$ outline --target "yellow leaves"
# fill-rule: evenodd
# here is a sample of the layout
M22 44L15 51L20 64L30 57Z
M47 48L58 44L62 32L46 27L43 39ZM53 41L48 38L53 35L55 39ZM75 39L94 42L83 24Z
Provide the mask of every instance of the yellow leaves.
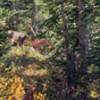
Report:
M15 97L11 96L10 97L9 95L8 100L16 100Z
M25 54L25 53L22 48L17 46L18 47L12 47L9 53L10 54L13 56L13 55L20 56Z
M90 91L89 96L93 98L97 98L100 97L100 80L98 79L99 80L95 80L92 82L91 83L89 87L90 87Z
M18 100L23 100L19 98L23 98L22 97L24 94L23 81L21 78L15 75L12 77L14 78L10 77L9 78L5 76L6 77L0 77L0 94L2 98L4 98L4 96L10 96L8 97L9 99L7 100L16 100L13 98L16 98ZM4 100L6 99L0 99L0 100Z
M16 74L13 78L12 85L11 83L10 91L12 95L8 97L8 100L23 100L22 99L25 93L23 84L23 80L18 76ZM15 98L16 99L14 99L14 98Z
M93 64L92 63L89 67L88 65L88 73L90 74L95 73L98 67Z
M0 20L0 29L2 29L6 26L6 22L2 20Z
M45 55L42 55L39 51L33 50L31 47L28 52L28 56L31 57L33 57L40 61L44 61L46 59Z
M28 57L33 57L40 61L44 61L46 59L45 55L43 55L38 51L33 48L33 47L24 46L20 47L18 46L16 47L12 47L10 51L9 50L9 54L11 54L13 56L20 56L24 55Z
M100 93L98 93L95 89L90 91L90 95L93 99L94 98L100 97Z
M7 85L6 80L6 78L0 76L0 94L5 90Z
M44 94L40 92L37 93L36 92L33 96L35 100L46 100L46 94Z
M4 97L0 97L0 100L5 100Z
M48 76L48 70L46 69L38 69L30 67L29 67L25 69L23 73L23 75L31 76L38 77L43 77Z

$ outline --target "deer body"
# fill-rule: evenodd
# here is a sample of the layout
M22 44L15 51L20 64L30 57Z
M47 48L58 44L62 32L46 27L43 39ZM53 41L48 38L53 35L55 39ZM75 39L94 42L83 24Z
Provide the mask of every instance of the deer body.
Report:
M48 40L44 39L36 39L32 41L32 44L33 48L40 48L44 46L52 47L51 46L51 45Z

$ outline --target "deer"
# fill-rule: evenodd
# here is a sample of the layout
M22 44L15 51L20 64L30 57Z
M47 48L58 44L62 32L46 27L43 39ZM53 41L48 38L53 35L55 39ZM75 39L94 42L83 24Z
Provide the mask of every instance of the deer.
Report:
M24 42L27 36L22 32L21 32L10 30L9 29L7 33L8 37L8 38L11 44L19 43L17 44L21 45L25 43Z

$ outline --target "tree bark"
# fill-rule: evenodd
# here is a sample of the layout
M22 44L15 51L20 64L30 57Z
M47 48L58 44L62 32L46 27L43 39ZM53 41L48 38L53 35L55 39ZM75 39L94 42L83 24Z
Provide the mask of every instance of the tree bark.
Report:
M32 13L32 26L34 31L37 32L36 25L36 5L35 0L33 0Z
M77 62L76 67L77 65L79 69L82 74L88 73L86 72L87 70L87 60L89 45L89 35L86 22L85 21L85 16L84 18L85 12L85 1L83 0L76 0L77 13L75 14L77 15L76 18L77 32L77 36L79 37L77 37L79 41L79 45L77 46L79 46L79 50L77 51L76 56L79 58L77 59L76 57L76 64ZM80 60L80 64L79 62Z
M19 20L18 14L14 14L14 15L10 17L9 22L10 29L17 31ZM17 1L13 2L12 1L11 9L17 11L18 9L17 5Z

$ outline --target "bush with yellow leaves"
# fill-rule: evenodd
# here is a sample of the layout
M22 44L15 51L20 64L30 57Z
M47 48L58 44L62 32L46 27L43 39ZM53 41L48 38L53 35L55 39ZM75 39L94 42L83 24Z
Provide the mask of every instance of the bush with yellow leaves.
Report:
M37 100L46 100L46 94L39 92L37 92L33 94L34 99Z
M99 98L100 96L100 80L99 79L97 80L93 80L95 81L91 82L90 87L90 93L89 94L91 98Z
M12 83L10 89L11 94L8 98L8 100L22 100L23 97L25 93L23 83L23 81L19 76L15 75L12 80Z
M2 98L6 95L7 95L8 90L7 89L8 83L6 82L7 80L7 78L0 76L0 95ZM2 100L1 98L0 100Z
M98 93L95 89L90 91L90 95L92 98L96 98L100 97L100 93Z
M18 47L12 47L10 51L9 52L10 55L15 56L21 56L25 55L27 57L32 57L40 61L42 61L46 60L46 56L41 54L40 52L31 47L27 46L21 46L23 47L16 46Z

